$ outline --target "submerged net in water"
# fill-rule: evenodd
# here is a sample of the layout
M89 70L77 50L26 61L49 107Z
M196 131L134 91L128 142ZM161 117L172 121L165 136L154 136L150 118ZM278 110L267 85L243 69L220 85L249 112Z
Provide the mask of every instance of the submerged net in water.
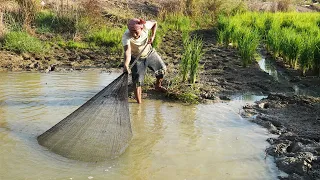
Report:
M54 152L68 158L85 161L101 161L116 157L123 153L132 137L132 133L130 119L128 103L128 73L124 73L106 87L84 104L64 119L41 135L37 138L39 143Z

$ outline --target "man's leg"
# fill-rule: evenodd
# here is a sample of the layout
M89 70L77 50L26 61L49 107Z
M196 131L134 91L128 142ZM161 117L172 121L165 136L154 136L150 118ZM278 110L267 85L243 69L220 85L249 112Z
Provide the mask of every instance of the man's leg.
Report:
M141 99L142 93L142 89L140 85L138 86L136 83L135 86L134 92L137 103L141 104L142 102L142 97Z
M132 81L134 85L134 90L135 98L138 104L142 103L142 87L145 73L146 69L146 67L145 60L141 60L143 59L140 60L139 59L133 67L132 70Z
M161 58L157 53L156 51L153 51L147 59L148 67L155 72L156 78L157 79L155 85L155 90L162 92L167 92L166 88L163 87L162 84L164 76L166 70L166 66Z

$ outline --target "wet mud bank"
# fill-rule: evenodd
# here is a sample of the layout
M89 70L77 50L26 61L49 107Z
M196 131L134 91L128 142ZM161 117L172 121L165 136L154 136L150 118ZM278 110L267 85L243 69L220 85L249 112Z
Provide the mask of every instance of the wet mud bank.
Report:
M270 94L268 97L261 100L252 105L246 105L244 108L244 116L249 118L252 122L259 124L268 129L271 133L279 135L279 137L267 139L271 146L266 149L266 153L275 157L276 163L280 170L286 172L289 176L281 179L320 179L320 102L320 98L301 96L287 96L279 94Z
M244 67L242 65L242 61L235 48L217 45L215 31L211 30L203 30L196 33L203 38L204 44L204 56L201 62L203 69L200 75L201 83L204 84L202 91L203 91L202 97L206 97L215 96L223 100L228 99L233 95L251 94L254 95L267 95L271 93L294 93L292 86L275 81L269 74L260 69L258 62L254 61L251 65Z
M122 59L121 55L109 53L102 49L101 50L79 49L68 49L56 47L49 53L44 54L24 53L17 53L4 50L0 50L0 71L24 71L43 72L47 73L51 71L66 71L81 70L97 68L109 69L112 68L119 68Z

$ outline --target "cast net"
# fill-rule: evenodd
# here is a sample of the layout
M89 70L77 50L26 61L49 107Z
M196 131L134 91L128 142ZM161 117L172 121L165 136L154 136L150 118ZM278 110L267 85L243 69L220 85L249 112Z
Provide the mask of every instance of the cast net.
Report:
M40 145L47 147L50 150L65 157L83 161L101 161L116 157L123 153L132 137L132 133L130 119L128 103L128 73L124 73L116 79L84 104L54 126L42 134L37 138Z

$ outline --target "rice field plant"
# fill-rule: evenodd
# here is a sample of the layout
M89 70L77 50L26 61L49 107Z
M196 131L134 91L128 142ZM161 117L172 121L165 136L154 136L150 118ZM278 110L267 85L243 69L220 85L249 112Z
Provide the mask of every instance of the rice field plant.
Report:
M189 33L185 32L182 37L183 37L183 42L184 52L181 59L180 64L180 73L182 78L182 82L185 82L189 78L189 82L193 84L196 82L197 75L199 70L199 66L200 58L201 60L203 54L202 50L203 44L202 39L196 36L195 36L191 38L189 35Z
M263 22L263 28L261 28L262 33L263 31L262 35L262 38L265 39L266 39L268 33L271 29L272 27L273 17L271 15L267 14L265 17L264 21Z
M220 17L218 21L218 36L219 42L224 44L226 46L232 43L234 47L236 47L239 51L239 53L242 59L243 65L244 66L246 66L250 64L253 60L255 56L256 52L256 50L259 44L260 38L256 25L257 18L251 18L246 12L244 16L249 17L249 18L245 19L237 18L231 19L231 20L225 17Z
M235 34L236 34L236 40L238 47L238 51L241 57L244 68L245 67L252 63L255 58L255 56L259 42L260 41L258 31L256 30L253 31L248 28L241 28L243 29L239 29Z
M320 35L316 38L315 42L315 46L314 57L314 68L315 72L319 73L318 74L318 77L320 77Z
M190 83L194 84L196 81L199 69L199 63L203 55L202 49L203 47L203 43L202 39L196 36L191 40L191 51L190 68Z
M275 58L281 57L281 59L295 69L301 69L304 75L308 70L312 70L318 67L319 62L317 60L319 49L318 50L317 40L320 35L320 13L298 13L294 12L286 13L281 12L273 13L247 13L238 14L234 16L224 17L219 17L217 25L218 31L218 43L227 45L232 42L234 48L238 49L244 65L250 63L250 58L252 55L247 53L256 53L252 49L261 43L265 43L267 49L272 55ZM248 44L253 44L251 49ZM248 50L243 50L245 46ZM253 41L252 39L258 39Z
M301 35L297 34L293 28L286 28L281 31L282 37L281 43L280 46L280 50L282 53L282 55L286 63L288 63L292 68L297 69L298 57L299 59L301 49L301 45L303 42Z
M301 53L301 55L299 59L300 67L302 71L302 75L306 75L306 71L312 68L313 68L314 64L314 56L315 46L315 42L313 38L314 37L306 36L302 44Z
M191 46L189 46L191 40L190 39L189 33L185 32L182 34L182 38L184 50L180 63L180 71L182 78L182 82L185 82L187 79L189 71L189 67L191 56L192 56L191 51Z
M230 24L230 19L228 17L224 16L220 16L219 15L217 24L218 36L218 40L219 44L221 44L228 45L231 39L232 27Z

